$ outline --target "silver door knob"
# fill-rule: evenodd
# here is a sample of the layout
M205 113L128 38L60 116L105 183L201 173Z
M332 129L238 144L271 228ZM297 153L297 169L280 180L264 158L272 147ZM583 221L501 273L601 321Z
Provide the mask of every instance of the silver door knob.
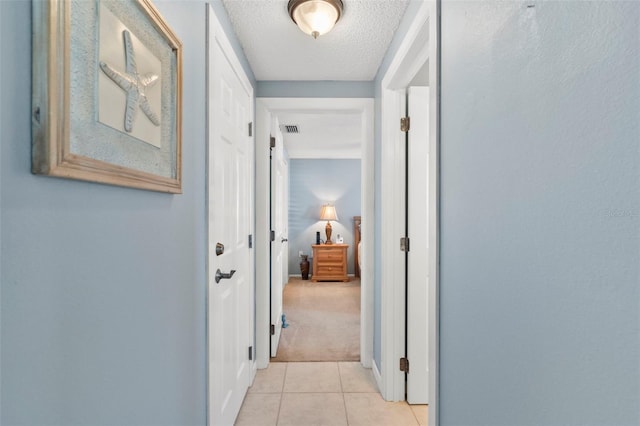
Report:
M286 238L282 238L281 241L281 243L286 242L289 240Z
M220 269L217 269L216 273L215 274L215 279L216 283L218 283L223 279L229 279L235 274L236 270L232 270L228 273L222 273Z

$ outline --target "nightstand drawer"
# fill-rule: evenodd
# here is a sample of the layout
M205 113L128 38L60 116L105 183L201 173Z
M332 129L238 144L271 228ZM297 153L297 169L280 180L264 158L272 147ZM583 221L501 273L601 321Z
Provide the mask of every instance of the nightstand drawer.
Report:
M328 265L330 264L325 264L317 266L318 270L313 273L317 274L321 276L324 275L337 275L335 274L341 275L345 273L345 269L344 264Z
M312 281L349 281L347 274L347 253L348 245L344 244L334 244L332 245L313 245L313 270Z
M323 262L342 262L344 259L343 250L337 249L332 250L322 250L317 252L316 254L318 261Z

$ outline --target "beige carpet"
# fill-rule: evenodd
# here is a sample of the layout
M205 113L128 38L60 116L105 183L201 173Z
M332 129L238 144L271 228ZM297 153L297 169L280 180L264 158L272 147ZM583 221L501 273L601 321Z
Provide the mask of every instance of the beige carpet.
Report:
M282 329L277 356L270 360L285 362L308 361L358 361L360 357L360 280L352 278L352 282L314 282L292 278L285 287L283 295L283 309L289 326Z

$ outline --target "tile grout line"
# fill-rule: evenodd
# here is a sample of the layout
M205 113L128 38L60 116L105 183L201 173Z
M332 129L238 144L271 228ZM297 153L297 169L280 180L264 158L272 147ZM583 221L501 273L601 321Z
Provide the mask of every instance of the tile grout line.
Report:
M349 419L347 409L343 384L342 377L342 371L341 367L340 362L337 362L339 376L340 382L341 394L343 402L344 409L345 415L346 425L349 426Z
M340 384L340 392L343 393L344 393L344 390L342 380L342 372L340 367L340 363L338 362L336 362L336 364L338 371L339 378Z
M284 388L286 381L287 374L288 368L289 363L287 362L285 366L285 371L282 384L280 395L280 399L277 416L276 419L276 426L278 425L280 419L280 415L284 396Z
M405 400L416 420L418 426L420 426L422 425L415 410L414 410L412 405L407 402L406 401L406 398ZM418 406L422 405L424 404L415 404ZM428 404L426 404L427 406L428 408Z
M416 413L410 404L409 405L407 401L407 404L413 415L416 421L416 424L419 426L420 426L420 420L418 418ZM406 402L406 399L405 400Z

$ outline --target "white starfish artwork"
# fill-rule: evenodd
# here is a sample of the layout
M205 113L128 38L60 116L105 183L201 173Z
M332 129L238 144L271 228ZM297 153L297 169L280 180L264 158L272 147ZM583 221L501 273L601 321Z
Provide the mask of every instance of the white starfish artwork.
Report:
M138 72L135 58L135 54L131 40L131 36L128 30L124 30L123 34L125 49L126 68L125 73L121 73L103 61L100 62L100 66L103 72L127 94L124 124L124 129L131 134L138 107L142 110L150 121L156 126L160 126L160 120L157 114L153 112L145 93L146 89L156 84L159 78L157 74L150 73L141 76Z

